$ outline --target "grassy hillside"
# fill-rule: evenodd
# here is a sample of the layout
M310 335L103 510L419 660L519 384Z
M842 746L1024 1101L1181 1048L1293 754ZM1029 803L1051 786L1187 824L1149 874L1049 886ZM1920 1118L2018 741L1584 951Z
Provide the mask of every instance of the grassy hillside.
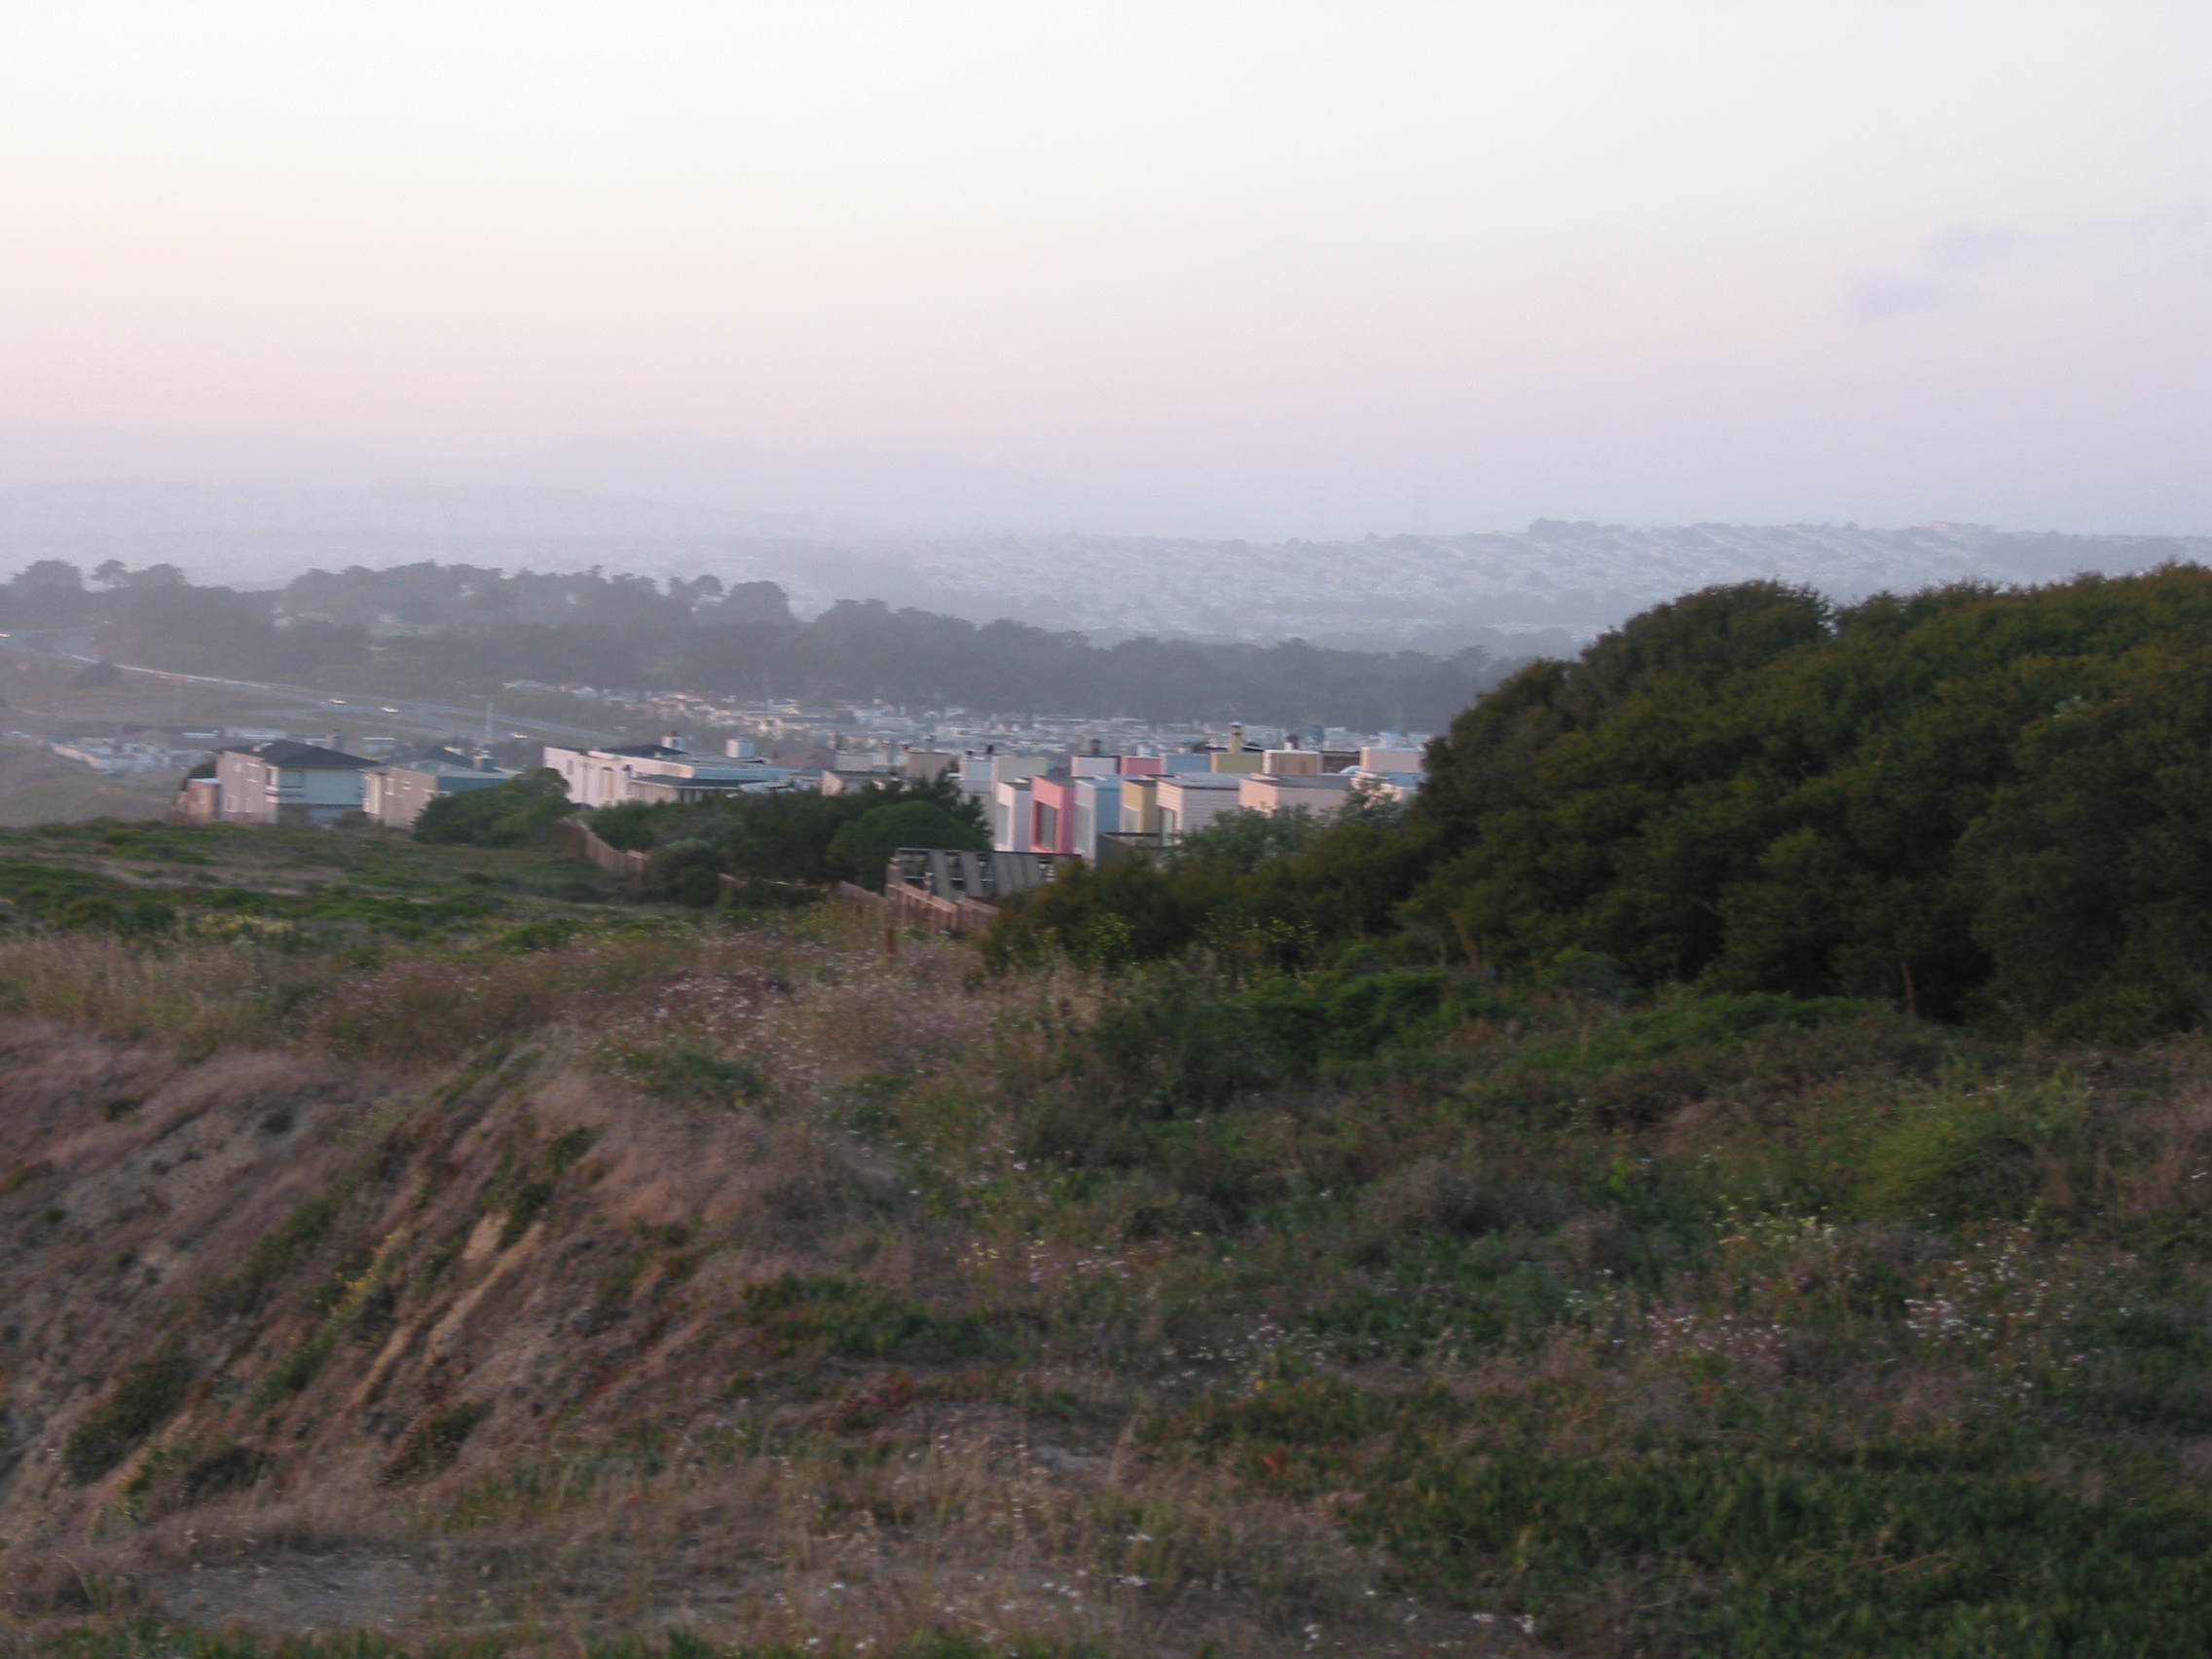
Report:
M2212 1619L2212 1346L2205 1296L2212 1133L2200 1039L2118 1051L1996 1043L1844 998L1623 991L1600 964L1568 962L1530 985L1374 957L1302 978L1228 978L1196 962L1101 976L1050 961L994 976L959 941L885 938L871 918L818 905L771 922L627 903L544 854L417 846L385 835L103 827L0 841L0 1285L7 1641L25 1652L243 1654L289 1632L310 1651L633 1652L1254 1654L2151 1655L2199 1653Z

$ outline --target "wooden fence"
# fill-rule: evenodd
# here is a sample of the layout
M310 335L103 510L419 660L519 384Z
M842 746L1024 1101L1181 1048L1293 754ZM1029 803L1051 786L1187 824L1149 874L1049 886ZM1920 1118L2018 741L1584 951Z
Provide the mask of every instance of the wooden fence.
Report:
M552 826L556 844L571 855L586 859L608 873L629 879L641 878L649 866L650 857L646 852L619 849L606 842L581 822L566 818Z
M938 897L923 889L894 881L881 895L850 882L839 882L833 894L839 902L852 906L879 912L888 928L909 928L945 935L964 936L985 929L998 913L995 903L965 898L954 900Z
M896 882L889 885L883 899L892 919L899 926L956 936L977 932L988 926L998 913L996 904L969 898L947 899L934 895L923 889Z

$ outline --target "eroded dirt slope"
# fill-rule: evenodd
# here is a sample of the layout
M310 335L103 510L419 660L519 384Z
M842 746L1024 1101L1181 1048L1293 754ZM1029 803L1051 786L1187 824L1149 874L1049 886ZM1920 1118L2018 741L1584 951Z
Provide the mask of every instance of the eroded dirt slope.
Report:
M649 1097L542 1045L496 1049L436 1079L350 1071L293 1054L223 1052L198 1059L28 1021L1 1028L0 1378L8 1417L0 1525L15 1608L34 1618L94 1606L282 1629L612 1631L690 1624L714 1635L890 1641L920 1627L1103 1641L1126 1650L1288 1651L1340 1625L1369 1646L1386 1607L1394 1644L1511 1643L1500 1622L1377 1598L1371 1570L1320 1514L1225 1505L1145 1470L1129 1434L1134 1403L1078 1373L979 1359L955 1234L924 1216L883 1149L820 1122ZM867 1286L823 1311L778 1296L793 1286Z

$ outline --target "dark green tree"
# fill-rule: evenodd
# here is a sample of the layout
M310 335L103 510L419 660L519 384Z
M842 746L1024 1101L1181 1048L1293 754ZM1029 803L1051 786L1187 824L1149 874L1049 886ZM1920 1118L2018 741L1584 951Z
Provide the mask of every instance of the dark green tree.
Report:
M988 851L989 839L977 825L958 818L936 800L909 799L876 805L849 821L830 839L826 861L846 879L878 892L884 888L888 862L894 851L905 847Z
M413 837L425 842L501 847L532 845L548 840L552 826L571 811L564 782L557 771L541 767L483 790L441 795L426 804L413 826Z

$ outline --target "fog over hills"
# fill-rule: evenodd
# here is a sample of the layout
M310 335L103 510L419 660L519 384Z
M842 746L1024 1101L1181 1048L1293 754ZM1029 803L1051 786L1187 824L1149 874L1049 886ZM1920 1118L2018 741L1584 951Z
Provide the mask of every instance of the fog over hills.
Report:
M1812 525L1637 527L1539 520L1522 532L1270 543L1069 536L978 538L869 548L878 560L875 593L967 614L1001 613L1101 635L1178 633L1255 639L1304 638L1329 644L1454 648L1493 630L1563 629L1582 638L1685 590L1765 576L1806 584L1838 599L1972 578L2007 583L2046 580L2088 569L2116 573L2212 554L2212 538L2016 535L1982 526L1932 525L1886 530Z
M1957 523L1880 529L1827 525L1647 527L1540 520L1522 531L1289 541L1004 530L923 533L815 513L754 510L679 496L651 498L548 484L329 486L127 481L19 484L0 490L0 573L39 558L179 564L197 580L266 585L313 568L377 567L426 560L548 571L586 570L782 582L803 611L845 598L878 599L983 620L1007 616L1107 640L1142 634L1442 649L1496 642L1499 633L1565 632L1535 645L1554 649L1686 589L1763 576L1809 584L1838 599L1969 578L2027 583L2090 570L2116 573L2212 555L2212 538L2024 534Z

